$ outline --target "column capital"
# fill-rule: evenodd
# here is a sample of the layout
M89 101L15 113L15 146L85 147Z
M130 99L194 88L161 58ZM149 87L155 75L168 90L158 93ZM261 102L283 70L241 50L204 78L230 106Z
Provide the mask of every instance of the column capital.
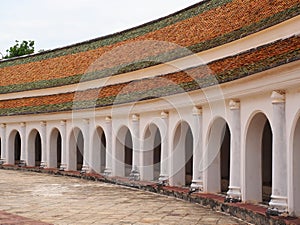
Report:
M236 110L240 109L240 101L235 99L231 99L229 102L229 106L230 110Z
M20 125L21 127L25 127L26 125L26 123L25 122L21 122Z
M203 110L202 111L202 107L194 106L192 112L192 114L196 116L197 114L198 116L201 115Z
M0 127L1 125L1 128L5 128L6 126L6 124L5 123L1 123Z
M61 120L60 122L60 126L65 126L66 124L66 120Z
M46 121L41 121L40 124L42 127L45 127L47 123Z
M111 123L112 121L112 117L110 116L106 116L105 119L106 123Z
M132 117L132 121L135 122L139 121L140 118L138 114L133 114Z
M281 90L275 90L274 92L273 90L271 96L272 104L283 103L285 102L285 91Z
M161 118L164 119L168 118L169 116L169 112L165 111L162 111L161 114Z

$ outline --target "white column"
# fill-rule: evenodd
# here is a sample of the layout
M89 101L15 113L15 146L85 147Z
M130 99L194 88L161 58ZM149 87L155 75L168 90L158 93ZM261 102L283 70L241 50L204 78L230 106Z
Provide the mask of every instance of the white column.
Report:
M61 135L61 163L59 171L60 170L62 171L67 169L67 152L66 143L67 139L66 134L66 122L67 121L63 120L60 123L61 131L60 129Z
M89 159L90 151L91 151L89 147L89 137L90 139L89 130L89 119L84 119L83 122L83 130L84 142L83 159L83 163L81 172L85 173L88 172L89 172Z
M0 132L1 138L1 155L0 164L2 164L6 163L6 124L2 123L0 127L1 127L1 134Z
M139 115L135 114L133 115L132 116L132 136L133 148L132 169L130 174L129 179L134 180L140 180L139 164L140 154L140 124Z
M227 198L226 196L227 201L240 201L241 199L241 132L240 109L240 102L237 100L230 100L229 105L230 109L231 131L230 154L230 172L229 189L227 193Z
M26 123L22 122L23 123L20 123L21 128L20 130L21 146L21 152L20 161L19 165L21 166L25 166L27 162L26 161L27 156L26 155L26 148L27 144L26 135Z
M287 212L287 158L286 127L285 104L285 96L284 92L278 91L273 91L271 96L273 108L273 116L272 120L273 130L273 136L272 169L272 191L271 200L269 204L272 210L278 211L279 213L283 212Z
M194 128L193 147L193 175L191 187L192 190L197 190L202 191L203 189L203 151L202 147L203 145L202 134L203 130L202 115L202 108L197 107L193 107L193 124Z
M41 127L41 145L42 153L41 153L42 155L40 167L45 168L47 167L47 155L46 140L47 136L46 138L46 127L47 123L44 121L43 121L40 123Z
M168 169L169 164L168 161L169 161L168 156L168 145L169 127L169 116L168 112L163 111L162 113L161 111L161 117L163 124L163 126L161 132L162 139L161 142L161 167L160 171L159 181L163 183L167 183L169 178L169 174Z
M108 115L105 119L106 123L106 134L105 132L106 140L106 163L104 173L104 175L109 176L113 175L112 174L112 160L114 159L112 155L112 118L109 116Z

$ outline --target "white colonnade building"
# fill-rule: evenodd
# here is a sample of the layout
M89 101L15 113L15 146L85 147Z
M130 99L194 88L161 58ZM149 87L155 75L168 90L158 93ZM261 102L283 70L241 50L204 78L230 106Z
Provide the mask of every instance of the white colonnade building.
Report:
M128 177L132 179L165 182L172 186L184 186L211 193L225 193L228 198L249 202L264 202L276 209L300 216L300 166L298 162L300 158L300 53L300 30L299 1L245 1L231 0L217 1L211 0L199 3L174 14L126 31L66 47L14 59L0 61L0 123L1 159L3 164L12 165L35 166L73 171L95 172L110 176ZM242 20L235 18L243 14Z

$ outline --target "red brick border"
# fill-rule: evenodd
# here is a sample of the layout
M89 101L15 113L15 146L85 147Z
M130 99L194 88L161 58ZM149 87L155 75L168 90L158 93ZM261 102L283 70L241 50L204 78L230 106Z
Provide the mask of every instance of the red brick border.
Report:
M49 225L51 224L47 223L44 222L31 219L17 215L13 214L3 211L0 210L0 224L3 224L7 225L11 224L15 225L17 224L24 225L22 224L31 225Z

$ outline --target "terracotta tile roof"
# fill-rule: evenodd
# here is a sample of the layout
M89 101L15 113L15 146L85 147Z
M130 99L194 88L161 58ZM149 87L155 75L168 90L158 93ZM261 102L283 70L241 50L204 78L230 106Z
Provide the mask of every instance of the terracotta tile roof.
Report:
M31 97L20 99L15 99L0 101L0 115L10 115L34 113L51 112L85 108L99 107L136 101L170 95L200 89L207 86L223 83L247 76L290 62L300 59L300 36L296 36L277 41L264 46L259 47L240 54L215 61L209 64L188 69L184 71L162 75L152 78L148 78L104 87L100 89L91 89L84 91L73 93L61 94L38 97Z
M264 0L211 0L200 3L173 15L136 28L113 35L88 42L34 56L0 62L0 76L1 80L0 93L5 93L59 86L79 82L84 74L91 72L85 79L94 79L120 73L127 72L143 68L162 62L174 59L193 52L197 52L235 40L273 25L300 14L300 0L278 0L274 1ZM155 41L145 49L141 47L131 48L131 46L149 40ZM175 51L180 47L186 47L189 51ZM97 67L89 67L98 59ZM110 54L112 51L118 55ZM118 46L122 51L118 52Z

